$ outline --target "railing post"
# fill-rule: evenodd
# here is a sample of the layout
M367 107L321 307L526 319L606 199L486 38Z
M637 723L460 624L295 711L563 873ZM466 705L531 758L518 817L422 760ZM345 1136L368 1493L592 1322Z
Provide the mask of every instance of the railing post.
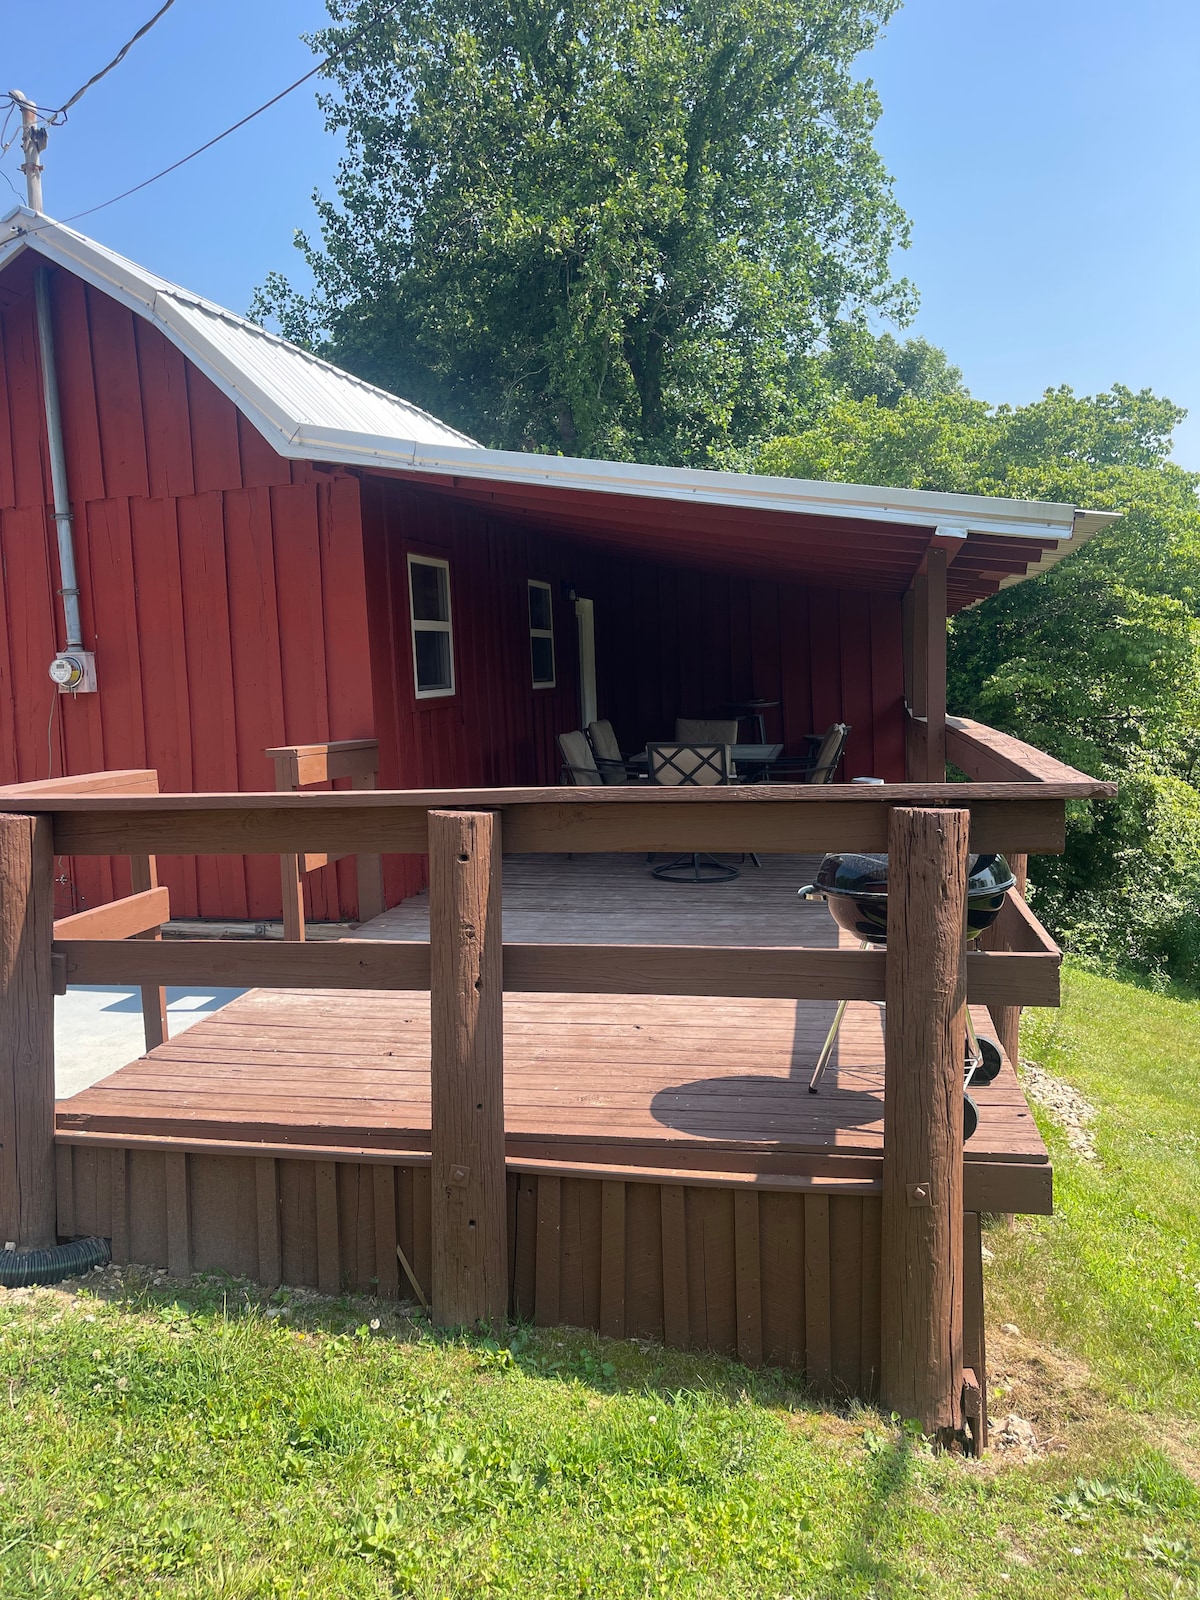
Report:
M507 1221L503 1087L503 995L500 819L498 813L431 810L428 814L430 897L431 996L432 1305L434 1323L448 1327L504 1318L508 1309Z
M926 1433L948 1440L962 1431L963 1303L963 1082L965 1019L965 906L970 813L966 811L893 808L888 823L888 929L886 966L885 1104L881 1310L882 1330L881 1398L886 1407L918 1422Z
M989 1012L1001 1046L1015 1069L1018 1063L1020 1051L1019 1037L1020 1031L1021 1007L1012 1005L989 1005ZM1028 874L1028 855L1021 853L1011 853L1008 860L1016 881L1016 892L1025 897ZM1002 925L993 924L992 928L985 930L979 941L980 949L1001 951L1009 948L1009 940L1001 931Z
M49 816L1 815L0 820L0 1247L12 1240L19 1248L45 1247L56 1243L56 1199L54 1137L54 1008L51 957L53 919L52 824Z

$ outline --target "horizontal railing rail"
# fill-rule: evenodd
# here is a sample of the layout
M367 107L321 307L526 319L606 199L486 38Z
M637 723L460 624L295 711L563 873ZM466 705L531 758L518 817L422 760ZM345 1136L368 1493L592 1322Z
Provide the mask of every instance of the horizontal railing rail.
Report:
M1096 780L1013 736L967 718L946 717L946 757L974 782L1032 782L1048 784L1081 784L1097 786ZM1115 793L1115 785L1097 785L1106 794Z

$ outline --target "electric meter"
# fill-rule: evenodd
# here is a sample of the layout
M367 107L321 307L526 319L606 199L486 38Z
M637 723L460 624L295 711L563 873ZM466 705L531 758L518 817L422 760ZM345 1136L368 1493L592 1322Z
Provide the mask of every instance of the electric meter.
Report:
M78 650L59 652L51 663L48 670L50 678L58 687L60 693L70 694L96 692L95 658L92 652Z

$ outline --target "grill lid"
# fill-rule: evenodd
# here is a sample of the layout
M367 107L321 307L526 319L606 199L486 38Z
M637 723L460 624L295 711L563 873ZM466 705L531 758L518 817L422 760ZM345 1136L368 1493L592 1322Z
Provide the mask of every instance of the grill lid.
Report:
M888 858L886 854L832 853L824 856L812 887L827 895L886 899L888 878ZM1000 895L1015 886L1015 877L1006 859L998 854L979 854L969 857L967 897Z

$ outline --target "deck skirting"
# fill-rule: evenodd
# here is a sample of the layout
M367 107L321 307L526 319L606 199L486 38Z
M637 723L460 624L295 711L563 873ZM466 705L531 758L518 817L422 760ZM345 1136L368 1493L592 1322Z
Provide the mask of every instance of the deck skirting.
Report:
M792 1368L821 1395L875 1399L879 1384L881 1201L876 1193L846 1192L838 1180L808 1179L805 1189L764 1188L679 1173L673 1182L510 1170L507 1181L509 1306L512 1316L544 1326L565 1325L736 1357L748 1365ZM59 1234L111 1237L114 1261L165 1268L177 1276L211 1269L260 1282L416 1300L408 1269L428 1301L431 1257L431 1179L428 1160L337 1159L333 1152L272 1154L77 1142L68 1136L57 1144ZM967 1362L983 1382L982 1287L977 1223L966 1230L968 1265L965 1304Z

